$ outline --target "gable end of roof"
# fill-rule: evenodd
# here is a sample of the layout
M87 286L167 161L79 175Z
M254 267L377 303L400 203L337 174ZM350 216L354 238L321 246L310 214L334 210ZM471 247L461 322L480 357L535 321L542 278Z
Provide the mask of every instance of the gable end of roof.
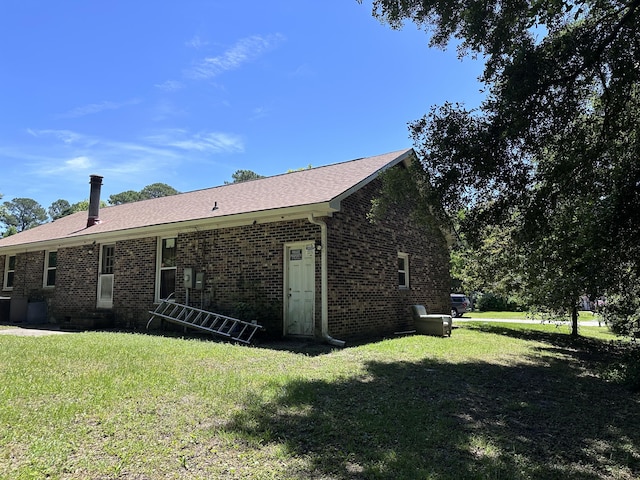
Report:
M415 159L415 152L412 148L407 150L396 152L399 154L396 158L379 169L347 190L330 201L330 208L335 211L340 211L342 200L359 190L378 177L381 173L402 163L408 168Z

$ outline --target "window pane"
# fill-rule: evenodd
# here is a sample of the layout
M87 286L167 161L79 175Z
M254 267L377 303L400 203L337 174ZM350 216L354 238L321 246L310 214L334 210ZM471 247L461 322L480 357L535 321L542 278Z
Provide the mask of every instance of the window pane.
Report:
M56 271L55 269L49 269L47 273L47 281L46 285L49 286L53 286L55 285Z
M48 267L51 268L55 268L57 265L57 252L49 252L48 261Z
M176 260L175 262L176 255L176 243L175 238L171 238L167 239L162 239L162 252L161 267L176 267Z
M105 277L100 277L100 301L108 301L112 300L113 296L113 276L109 276Z
M11 270L15 270L16 258L16 256L10 256L9 259L9 264L8 269Z
M103 246L102 267L101 274L113 274L114 266L114 251L115 247L113 245Z
M9 271L7 275L7 283L6 287L13 287L14 285L14 273L13 271Z
M168 269L160 271L160 298L163 299L167 298L169 295L175 292L176 278L176 269Z
M404 288L408 288L409 284L409 277L408 272L409 268L408 259L408 255L403 253L398 253L398 286Z

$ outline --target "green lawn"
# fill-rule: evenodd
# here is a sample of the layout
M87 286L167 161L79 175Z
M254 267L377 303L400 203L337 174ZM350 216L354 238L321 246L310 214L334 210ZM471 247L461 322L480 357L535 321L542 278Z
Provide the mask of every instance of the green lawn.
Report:
M495 324L470 322L455 329L451 339L411 335L337 350L315 345L286 349L280 344L246 347L208 341L121 333L88 333L42 337L0 336L0 479L437 479L631 479L640 476L640 440L639 395L610 380L611 337L604 328L585 327L577 344L554 325Z
M517 319L538 320L542 321L544 317L538 314L533 314L529 312L520 312L508 311L510 312L497 311L479 312L476 311L463 314L463 318L470 319ZM599 317L598 315L588 311L579 311L579 321L597 321Z

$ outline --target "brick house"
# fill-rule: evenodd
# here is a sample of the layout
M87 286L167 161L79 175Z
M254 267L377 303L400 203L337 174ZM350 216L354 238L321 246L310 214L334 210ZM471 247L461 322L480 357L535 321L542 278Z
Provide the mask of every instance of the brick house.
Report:
M405 208L387 212L384 219L372 224L366 217L381 186L379 173L390 168L405 168L416 157L411 149L246 182L99 209L101 177L91 176L89 214L80 212L0 240L1 305L0 320L53 322L65 326L96 327L108 325L130 329L144 328L155 303L173 293L177 302L260 322L271 337L310 337L340 343L339 339L378 336L411 327L410 304L424 304L431 313L449 313L449 256L443 236L412 224Z

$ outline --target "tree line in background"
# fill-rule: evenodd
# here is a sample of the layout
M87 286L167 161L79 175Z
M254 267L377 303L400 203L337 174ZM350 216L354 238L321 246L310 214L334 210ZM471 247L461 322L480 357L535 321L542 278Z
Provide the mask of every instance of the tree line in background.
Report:
M46 209L36 201L30 198L15 198L10 201L6 201L0 204L0 224L4 225L5 229L1 236L6 237L37 226L77 212L88 211L90 203L88 199L73 204L63 199L56 200ZM109 196L108 203L101 201L101 207L109 205L116 205L173 195L180 193L172 187L164 183L153 183L138 191L130 190ZM225 181L225 184L242 182L263 177L250 170L237 170L232 176L232 181Z

